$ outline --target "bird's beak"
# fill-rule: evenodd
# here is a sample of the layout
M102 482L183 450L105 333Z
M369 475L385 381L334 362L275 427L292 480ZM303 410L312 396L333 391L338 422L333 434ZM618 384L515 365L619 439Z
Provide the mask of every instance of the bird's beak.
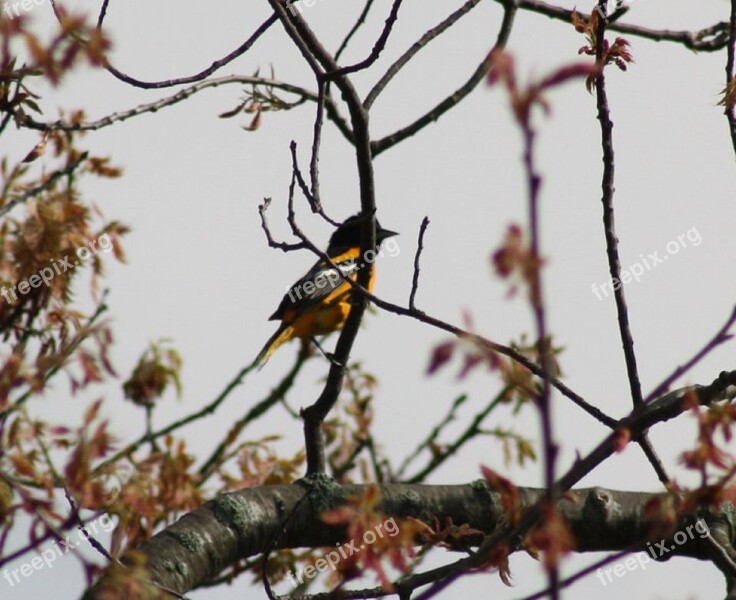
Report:
M376 238L379 243L388 238L393 236L400 235L398 233L393 231L382 228L376 232Z

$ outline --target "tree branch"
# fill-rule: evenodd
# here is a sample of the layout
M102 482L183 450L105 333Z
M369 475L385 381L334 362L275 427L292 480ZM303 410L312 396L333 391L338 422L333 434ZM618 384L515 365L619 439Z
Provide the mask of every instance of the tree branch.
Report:
M368 116L355 89L347 76L337 73L339 68L331 54L324 48L299 13L291 14L279 0L268 0L289 36L302 53L318 79L325 73L333 73L332 80L341 92L350 113L359 179L361 212L366 218L361 231L361 254L375 246L375 189L368 122ZM344 370L366 306L366 299L361 295L357 295L336 345L334 357L323 392L314 404L304 409L303 413L307 458L307 474L323 473L325 469L324 449L321 428L324 419L334 405L341 390ZM358 283L366 288L370 277L370 269L362 269L358 275Z
M367 489L367 485L327 486L294 510L308 492L300 485L279 485L245 489L222 495L183 517L141 545L137 550L145 557L148 573L155 583L182 594L215 577L227 565L263 552L275 538L277 548L324 547L350 542L343 527L326 525L320 518L322 513L347 504L350 497L361 497ZM646 516L646 504L659 495L645 492L627 492L595 488L583 488L571 492L556 506L575 535L577 552L653 550L646 542L651 539L651 523ZM385 484L379 486L381 500L377 510L398 520L421 515L434 515L438 521L465 524L477 533L463 537L463 542L475 547L508 518L501 496L481 481L460 485ZM692 521L684 517L675 530L692 532L684 544L669 543L670 537L665 537L667 547L674 546L666 555L655 558L665 560L673 556L709 559L705 536L693 534ZM530 510L543 499L546 490L534 488L518 488L521 510ZM428 576L421 573L396 582L397 591L414 589ZM702 513L708 532L724 527L724 516L713 513ZM86 597L91 600L104 597L106 579L105 574Z
M486 55L470 77L464 84L429 111L417 119L412 123L397 131L371 143L371 149L374 157L400 142L412 136L440 117L446 112L458 104L474 90L487 74L489 67L488 56ZM502 49L506 44L510 35L517 9L516 0L497 0L504 5L503 19L493 50Z
M58 120L54 122L44 122L38 121L26 114L21 126L31 129L43 131L63 130L68 131L85 131L96 130L148 113L155 113L164 108L174 105L187 99L191 96L204 90L230 84L242 84L279 89L296 95L300 98L290 108L307 101L319 103L319 94L298 86L289 83L267 78L248 76L232 75L198 82L170 96L123 111L117 112L93 121L74 122ZM353 136L349 126L340 112L333 98L325 94L324 101L324 108L328 117L349 142L353 144Z
M398 12L403 0L393 0L391 10L384 24L384 28L375 43L369 56L363 60L352 65L340 68L336 71L329 73L327 77L332 78L336 76L357 72L365 69L371 66L378 58L385 47L391 32L395 23L398 18Z
M392 64L370 91L364 100L364 104L367 109L371 107L377 97L396 74L423 48L430 42L438 37L472 9L479 4L480 0L467 0L464 5L455 11L440 23L429 30Z
M731 0L731 6L730 17L728 25L728 37L726 71L726 86L725 90L726 94L724 101L725 106L724 111L727 119L734 152L736 152L736 108L734 105L734 93L728 94L729 90L734 90L736 87L735 70L736 56L736 0Z
M147 89L158 89L201 81L248 51L252 46L277 20L276 15L272 15L263 22L247 40L237 48L222 58L212 62L210 66L192 75L172 79L156 81L143 81L128 75L115 67L109 64L105 67L108 72L121 81L136 87Z
M681 44L691 50L712 52L720 50L726 46L729 38L728 31L730 25L726 22L720 22L706 28L697 31L657 30L630 24L625 24L617 21L608 25L609 30L620 32L655 41L667 41ZM519 8L544 15L554 19L560 20L570 23L572 11L537 0L519 0ZM592 15L578 12L579 16L587 20ZM502 3L506 0L495 0Z

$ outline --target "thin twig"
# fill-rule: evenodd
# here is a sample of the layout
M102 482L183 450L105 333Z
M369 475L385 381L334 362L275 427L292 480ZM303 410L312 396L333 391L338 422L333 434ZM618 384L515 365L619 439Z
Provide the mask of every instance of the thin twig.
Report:
M201 81L234 60L247 52L252 46L277 20L276 15L270 15L255 31L246 41L237 48L222 58L214 61L210 66L192 75L173 79L154 81L144 81L130 76L111 65L106 65L106 70L118 79L135 87L147 89L159 89Z
M235 377L231 380L214 400L202 408L182 418L177 420L162 428L150 433L146 433L133 442L129 444L124 448L100 463L93 469L93 475L102 471L109 465L115 463L121 459L129 455L142 445L146 443L160 438L180 428L197 421L205 416L213 414L234 389L241 384L243 379L256 366L252 363L241 369Z
M367 95L364 101L364 106L369 110L377 97L401 69L423 48L430 42L440 36L443 32L447 30L479 3L481 0L467 0L464 5L455 11L440 23L423 34L421 38L412 44L409 49L396 60L374 86Z
M604 232L607 258L612 281L619 281L621 277L621 264L619 252L619 239L616 233L614 204L615 174L615 159L613 139L613 127L606 89L605 70L602 66L595 80L598 120L600 124L603 170L601 182ZM619 329L627 371L627 376L633 405L638 407L643 401L642 392L634 345L634 341L629 318L624 286L614 287L614 296L616 305ZM603 65L605 60L606 44L605 35L607 27L607 0L599 0L597 10L599 16L596 34L596 58L599 65ZM646 431L636 440L661 482L665 485L670 481L662 463L650 441Z
M445 113L458 104L472 92L488 73L489 65L488 56L486 55L466 82L460 87L423 115L410 124L376 141L371 142L371 150L374 157L415 134L431 123L436 121ZM504 48L509 38L517 8L515 0L500 0L505 8L502 23L493 49L498 50Z
M459 338L468 340L483 349L503 355L522 365L541 379L547 378L552 386L595 419L607 427L612 429L616 428L618 421L607 415L598 408L590 404L556 377L545 373L541 366L533 362L521 353L513 348L490 340L422 312L388 302L376 296L364 289L359 290L364 295L373 303L380 308L397 315L406 316L452 334Z
M306 247L304 241L296 243L277 242L272 235L266 219L266 212L271 202L271 198L264 198L264 202L258 207L259 214L261 219L261 225L266 235L269 247L280 249L285 252L287 252L302 249ZM290 185L290 200L293 196L294 186L296 180L296 176L292 174L292 179ZM291 207L291 202L289 204Z
M101 30L105 17L106 17L109 0L103 0L100 9L98 16L97 23L97 28Z
M413 460L424 450L429 448L439 436L444 428L450 425L455 419L458 410L468 398L467 394L462 394L453 401L449 410L444 418L440 422L435 425L425 439L419 443L415 449L404 459L396 471L394 480L401 480L404 473Z
M286 393L293 385L307 357L305 353L300 352L294 364L287 374L283 377L279 383L266 397L251 408L244 416L234 423L223 440L203 463L198 470L203 482L214 472L215 467L229 445L235 442L238 436L247 425L263 414L283 398Z
M336 62L338 62L342 54L346 49L350 41L364 23L373 4L374 0L366 0L365 4L358 18L343 40L336 52L334 57Z
M314 489L314 487L309 487L301 498L296 502L291 510L285 518L264 550L261 562L261 575L267 597L271 600L277 600L272 588L268 575L268 559L271 553L276 546L279 539L285 531L286 527L299 509L308 498Z
M299 100L291 104L289 108L293 108L306 101L319 102L319 94L298 86L277 80L260 77L232 75L224 77L210 79L196 83L170 96L123 111L117 112L103 117L94 121L73 122L58 120L54 122L44 122L38 121L27 115L20 125L23 127L43 131L61 130L66 131L83 131L96 130L148 113L155 113L164 108L178 103L203 90L229 84L242 84L279 89L298 96ZM343 135L348 142L353 143L353 137L349 126L342 115L333 99L325 94L324 107L328 117Z
M536 405L539 410L542 438L544 483L547 506L552 508L554 500L553 489L558 448L553 431L551 402L552 398L549 377L552 372L552 355L551 343L548 339L546 323L547 319L543 295L543 267L539 212L539 191L541 183L541 177L536 169L534 155L536 132L532 125L528 110L526 117L520 119L524 143L523 163L527 181L530 240L530 250L534 266L531 270L529 285L529 296L536 329L537 346L542 374L542 388L536 399ZM559 600L559 563L555 560L546 568L551 600Z
M368 57L361 61L352 65L340 68L327 74L327 77L331 79L337 76L342 76L368 68L377 60L384 49L394 25L398 17L398 12L403 0L394 0L389 15L386 20L382 31L375 43Z
M8 201L9 202L0 208L0 217L2 217L10 211L17 205L25 201L38 195L44 191L52 187L57 180L62 177L71 175L89 156L88 152L84 152L75 160L62 169L57 170L47 177L43 183L33 188L22 193Z
M671 30L659 30L623 23L617 21L608 25L609 30L628 34L658 42L665 41L678 43L692 50L713 52L724 48L728 42L728 34L729 24L725 22L720 22L706 28L695 31ZM518 0L518 8L527 10L570 23L572 11L537 0ZM590 14L577 12L586 21L590 19ZM508 0L495 0L502 3Z
M100 301L96 307L94 312L88 319L86 323L74 340L68 347L62 349L64 355L63 359L59 361L44 374L44 383L48 382L53 376L62 371L62 368L66 361L87 338L88 332L98 319L107 311L108 307L105 302L110 290L106 288L103 291ZM0 412L0 422L2 422L13 412L22 406L36 391L30 388L16 400L12 402L10 407Z
M706 342L703 347L696 352L693 357L678 367L669 375L649 394L644 399L644 403L649 403L666 392L673 383L704 358L709 353L718 346L730 340L733 336L728 333L732 326L736 321L736 307L735 305L727 320L711 339Z
M326 84L322 79L318 79L318 97L316 114L313 129L313 138L310 162L311 195L313 202L312 210L315 212L322 212L322 207L320 194L319 177L319 154L322 132L324 116L324 108L326 89Z
M63 485L65 497L72 511L72 518L75 522L79 531L83 534L88 543L108 561L118 563L117 559L111 555L109 551L95 538L90 534L81 518L78 507L67 486Z
M424 247L423 242L425 233L430 221L426 215L422 220L418 237L417 248L414 259L414 265L412 281L412 285L409 298L409 308L412 310L417 310L415 304L415 299L419 284L420 264L420 258Z
M603 211L603 222L609 270L613 281L619 281L621 277L621 264L618 246L619 242L615 226L615 214L613 202L615 165L613 139L613 125L611 118L606 89L605 69L601 68L595 80L598 120L600 124L603 168L601 187L602 192L601 199ZM624 285L614 286L614 294L618 319L619 331L623 348L629 385L633 404L636 406L642 403L642 393L625 295ZM596 33L596 57L598 64L603 65L606 49L605 41L606 21L605 16L598 19L598 25ZM606 15L607 0L599 0L598 7L599 14Z
M504 387L473 419L465 429L458 436L456 440L441 451L432 455L426 466L421 469L410 478L406 479L406 483L419 483L423 481L438 467L451 457L470 440L482 433L480 427L484 419L498 406L502 403L510 390L509 387Z
M270 15L245 42L222 58L212 62L210 66L193 75L174 79L155 81L143 81L130 76L107 63L104 68L116 78L135 87L147 89L158 89L201 81L221 68L247 52L258 39L278 20L276 15ZM62 23L64 17L56 4L56 0L49 0L58 23ZM105 0L99 14L97 27L100 27L107 9L107 0Z

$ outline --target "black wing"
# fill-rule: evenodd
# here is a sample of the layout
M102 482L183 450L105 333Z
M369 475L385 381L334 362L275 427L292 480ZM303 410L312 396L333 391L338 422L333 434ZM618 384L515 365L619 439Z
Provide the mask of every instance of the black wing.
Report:
M294 311L300 313L324 300L336 289L344 283L343 279L335 268L320 259L300 280L293 284L282 300L275 312L271 315L270 320L281 320L286 312ZM333 260L341 273L347 277L356 273L360 267L355 258L347 258L339 262Z

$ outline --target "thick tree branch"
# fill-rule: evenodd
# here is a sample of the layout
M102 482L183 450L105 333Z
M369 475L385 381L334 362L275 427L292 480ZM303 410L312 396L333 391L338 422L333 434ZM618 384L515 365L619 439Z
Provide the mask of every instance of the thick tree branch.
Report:
M625 433L631 439L636 439L654 425L675 418L695 403L705 405L725 399L732 400L736 395L736 371L722 372L713 383L707 386L693 386L672 392L647 405L643 403L634 408L631 414L620 421L618 430L610 434L591 452L583 458L577 460L555 484L552 495L555 503L584 477L615 453L621 450L621 433ZM425 577L420 585L433 583L419 598L430 598L439 590L445 587L470 570L484 566L498 547L516 550L521 547L525 538L541 519L543 510L549 501L547 492L543 498L525 511L517 523L505 523L485 538L475 554L440 568Z
M364 495L367 485L323 485L316 489L284 525L285 518L302 499L306 491L301 485L280 485L246 489L220 496L187 515L143 544L138 550L145 556L148 573L153 581L179 593L193 589L213 578L228 565L263 552L278 534L277 548L322 547L348 542L344 528L326 525L320 518L322 513L347 503L349 498ZM577 552L630 550L648 550L651 555L654 546L645 542L661 540L651 537L651 524L645 516L645 507L657 494L588 488L572 491L558 502L558 508L574 533ZM428 524L432 524L431 514L442 522L464 523L480 533L462 539L469 545L479 545L484 535L492 532L508 518L500 495L490 490L484 481L460 485L387 484L379 486L381 496L380 511L398 520L425 515ZM687 542L677 544L664 537L669 551L657 559L666 560L675 555L709 560L709 550L705 542L706 534L693 532L692 517L684 519L670 534L690 528ZM519 488L519 498L522 511L536 506L545 495L544 489ZM699 516L707 525L707 531L730 531L726 516L706 512ZM413 589L425 575L416 574L398 583L399 589ZM105 598L106 581L104 575L87 598Z

